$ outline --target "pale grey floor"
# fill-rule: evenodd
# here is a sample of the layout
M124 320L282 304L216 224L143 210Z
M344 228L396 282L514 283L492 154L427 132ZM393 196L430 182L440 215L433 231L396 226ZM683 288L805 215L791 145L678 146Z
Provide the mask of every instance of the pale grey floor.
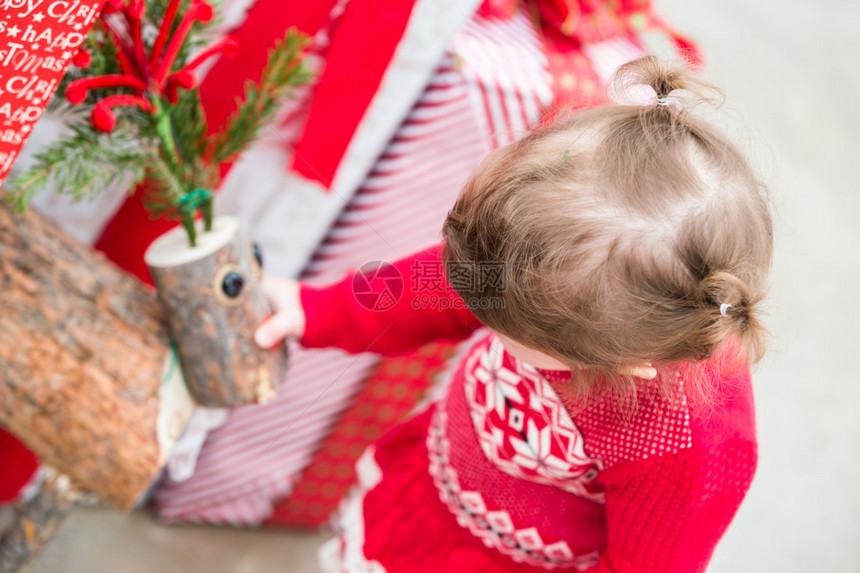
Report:
M860 70L857 63L860 52L860 4L854 0L804 1L666 0L657 3L677 27L700 41L709 56L711 77L728 92L725 110L733 129L755 156L773 193L778 215L778 243L771 310L773 350L757 370L756 381L761 452L759 471L751 492L715 556L710 573L859 573L860 569L860 325L860 258L856 252L860 244ZM313 572L318 536L289 533L251 532L198 527L157 526L145 513L127 517L108 510L76 510L34 569L34 573L151 572L165 573L278 571Z
M76 509L63 525L60 531L32 568L31 573L211 573L316 572L316 549L324 539L320 534L312 533L253 531L205 526L169 526L157 524L150 515L141 511L128 515L105 509Z
M860 88L857 61L860 56L860 3L854 1L800 2L722 0L718 2L663 1L664 12L681 28L700 38L710 57L712 75L727 92L726 108L732 118L745 125L749 145L761 148L756 156L774 196L779 218L770 323L774 337L772 352L759 367L756 380L760 457L759 469L751 491L714 558L711 572L799 572L860 573L860 322L860 255L860 112L857 105Z

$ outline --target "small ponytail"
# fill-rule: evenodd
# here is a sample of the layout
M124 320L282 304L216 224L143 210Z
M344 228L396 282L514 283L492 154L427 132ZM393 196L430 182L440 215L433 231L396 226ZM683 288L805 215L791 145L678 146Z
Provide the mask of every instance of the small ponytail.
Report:
M717 105L722 102L723 94L718 88L694 75L691 71L682 66L669 64L653 56L648 56L626 63L617 70L609 86L609 93L612 100L620 104L635 104L659 108L670 108L670 101L685 109L692 99ZM687 92L684 104L677 91Z
M757 308L760 302L760 297L753 297L744 281L734 274L724 271L715 271L708 274L699 284L696 297L704 326L701 330L701 338L699 342L705 354L711 354L724 339L732 337L738 341L745 355L752 361L758 360L763 355L766 335L758 316Z

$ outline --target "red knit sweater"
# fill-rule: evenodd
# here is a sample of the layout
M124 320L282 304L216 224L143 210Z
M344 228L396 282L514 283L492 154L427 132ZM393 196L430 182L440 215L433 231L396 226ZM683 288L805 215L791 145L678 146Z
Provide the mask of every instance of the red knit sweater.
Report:
M566 410L584 442L584 452L600 469L579 496L546 486L523 482L521 493L557 503L564 494L565 518L542 519L543 531L562 532L579 551L594 550L600 561L589 572L703 572L718 540L723 535L749 487L755 469L757 454L752 396L748 370L730 374L708 363L702 371L719 390L708 404L687 401L681 383L677 400L666 399L659 393L641 389L637 405L621 409L600 401L571 407ZM351 352L369 351L389 355L401 353L438 339L461 340L482 326L445 281L417 279L419 275L439 262L440 250L438 246L393 264L404 280L402 297L390 308L373 311L365 298L356 298L352 273L339 283L322 288L303 285L301 294L308 325L301 343L308 347L336 346ZM463 395L463 382L455 376L447 403L452 460L456 462L457 450L476 452L476 426L472 426ZM487 484L500 477L473 475L479 467L495 470L482 456L480 462L460 471L462 481ZM564 375L545 371L545 380L563 395ZM484 497L492 504L494 487ZM505 363L517 360L504 352Z

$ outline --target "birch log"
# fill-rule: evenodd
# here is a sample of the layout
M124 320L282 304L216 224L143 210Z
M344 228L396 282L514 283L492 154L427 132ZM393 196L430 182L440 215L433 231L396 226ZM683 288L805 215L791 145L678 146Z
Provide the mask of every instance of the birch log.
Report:
M253 246L243 239L237 218L217 217L210 232L197 231L198 245L191 248L182 227L175 229L156 240L147 250L145 258L165 309L187 386L198 403L205 406L226 407L256 402L261 404L274 396L276 387L284 377L286 368L286 354L284 345L272 350L261 350L253 341L254 330L271 311L259 288L261 268L253 253Z
M73 484L122 509L130 509L153 481L164 462L157 437L160 380L169 348L165 315L153 291L87 247L76 242L34 212L14 215L0 198L0 372L0 423L23 441L45 463L70 477Z

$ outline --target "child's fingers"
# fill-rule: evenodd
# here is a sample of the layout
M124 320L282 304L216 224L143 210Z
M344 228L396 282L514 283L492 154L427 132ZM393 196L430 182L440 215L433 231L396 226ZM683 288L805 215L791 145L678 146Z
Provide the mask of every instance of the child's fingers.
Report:
M262 279L261 290L273 310L274 314L265 318L258 327L255 333L255 341L261 348L271 348L280 343L288 336L302 336L304 329L304 315L301 305L299 283L291 279L264 275Z
M284 340L284 338L292 334L292 326L287 316L283 314L276 314L266 318L257 329L254 336L255 341L260 347L268 349L273 347Z
M280 279L267 275L263 275L261 282L261 291L274 312L280 310L283 305L283 293L284 287Z

